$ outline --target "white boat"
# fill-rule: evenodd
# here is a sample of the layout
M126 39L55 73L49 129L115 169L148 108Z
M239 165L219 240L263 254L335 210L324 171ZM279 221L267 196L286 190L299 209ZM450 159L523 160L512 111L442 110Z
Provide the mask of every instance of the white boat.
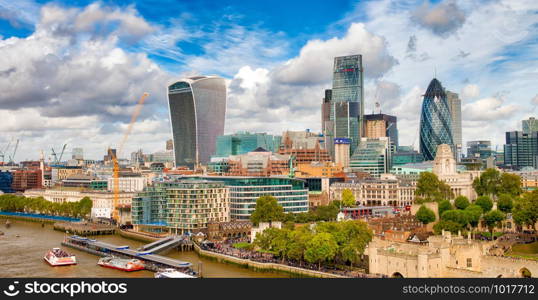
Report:
M101 258L98 262L98 265L109 268L130 272L132 271L136 271L145 269L143 262L137 259L126 259L115 257L110 256Z
M197 278L195 277L179 271L175 269L171 268L167 268L155 273L155 278Z
M51 266L59 266L72 265L77 263L76 258L76 257L59 248L53 248L46 253L44 257L44 260L48 262Z

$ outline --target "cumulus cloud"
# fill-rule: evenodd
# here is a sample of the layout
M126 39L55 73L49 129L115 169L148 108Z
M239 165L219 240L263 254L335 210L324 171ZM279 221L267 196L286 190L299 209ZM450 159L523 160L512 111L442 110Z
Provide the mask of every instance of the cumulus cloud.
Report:
M466 16L463 10L452 0L445 0L445 1L435 5L433 5L428 1L425 2L411 13L411 18L414 22L440 36L446 36L458 30L464 23L466 19Z
M301 85L319 84L330 80L332 75L332 69L335 57L356 54L362 54L365 76L371 78L379 78L399 62L388 53L385 39L369 32L362 23L352 23L344 37L340 38L335 37L328 40L310 40L301 50L299 56L288 61L282 66L275 70L275 79L280 82Z
M531 103L534 105L538 105L538 94L536 95L531 99Z
M501 95L496 97L492 97L484 98L468 104L464 105L462 109L464 119L471 121L495 121L509 118L516 112L519 110L519 106L512 104L504 104L505 100Z
M480 88L475 84L467 84L462 88L461 95L462 99L470 99L477 98L480 94Z

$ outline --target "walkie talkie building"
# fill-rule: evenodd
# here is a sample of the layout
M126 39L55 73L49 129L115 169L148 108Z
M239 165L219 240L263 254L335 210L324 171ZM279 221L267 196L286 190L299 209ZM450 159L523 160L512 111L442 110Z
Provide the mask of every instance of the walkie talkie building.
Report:
M215 152L217 136L224 135L224 130L226 106L226 87L224 79L216 76L197 76L184 79L174 83L168 86L168 99L173 139L175 163L176 166L185 166L193 168L198 164L208 164L211 155Z
M448 104L446 92L439 81L434 78L430 83L424 96L420 124L420 150L426 161L434 160L438 145L443 144L448 144L452 149L452 153L456 153L452 133L452 123L450 110Z

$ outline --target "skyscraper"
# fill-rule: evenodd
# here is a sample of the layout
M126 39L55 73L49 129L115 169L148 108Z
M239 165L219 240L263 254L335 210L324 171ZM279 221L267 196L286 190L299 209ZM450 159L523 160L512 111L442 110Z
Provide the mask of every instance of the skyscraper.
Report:
M457 152L457 156L458 162L461 155L463 145L462 144L462 131L461 108L461 100L458 94L453 92L447 91L447 100L451 116L452 133L453 139Z
M504 164L506 167L514 170L518 170L525 167L538 167L538 132L525 133L520 131L513 131L511 132L506 132L506 143L504 146Z
M333 74L333 82L329 100L327 92L324 100L322 112L324 121L326 117L326 108L329 107L329 120L323 124L325 136L335 138L347 138L351 139L351 154L359 143L363 132L364 99L363 94L363 78L362 55L353 55L349 56L336 57L334 61ZM334 144L331 140L331 143L326 145L330 153L334 158ZM330 102L330 104L325 103Z
M397 117L379 113L380 114L376 114L364 115L365 123L365 128L364 133L365 137L369 138L390 137L391 151L394 152L398 149L398 140Z
M523 133L527 133L528 134L534 131L538 131L538 121L536 118L532 117L530 117L530 118L526 120L522 120L522 127Z
M215 152L216 142L217 136L224 134L224 128L226 105L226 87L224 79L216 76L197 76L184 79L174 83L168 86L168 99L173 139L173 145L175 161L175 166L187 166L192 168L199 163L206 164L210 159L210 155Z
M420 122L420 151L426 161L434 160L438 145L447 144L451 146L453 154L455 150L454 140L452 134L452 129L451 116L446 93L440 82L435 77L430 83L424 96Z
M388 137L382 137L378 138L362 138L360 143L350 160L350 167L353 172L364 172L368 173L373 177L379 178L381 174L389 172L392 164L391 159L390 143Z

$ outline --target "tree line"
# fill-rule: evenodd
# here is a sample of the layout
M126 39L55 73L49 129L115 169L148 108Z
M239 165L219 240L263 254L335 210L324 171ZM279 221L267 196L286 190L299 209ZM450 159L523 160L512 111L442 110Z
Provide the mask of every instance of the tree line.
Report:
M23 196L11 195L0 195L0 211L17 212L31 213L80 218L88 217L90 215L92 207L92 201L89 197L85 197L76 202L64 202L60 203L48 201L42 197L32 198L28 198Z

